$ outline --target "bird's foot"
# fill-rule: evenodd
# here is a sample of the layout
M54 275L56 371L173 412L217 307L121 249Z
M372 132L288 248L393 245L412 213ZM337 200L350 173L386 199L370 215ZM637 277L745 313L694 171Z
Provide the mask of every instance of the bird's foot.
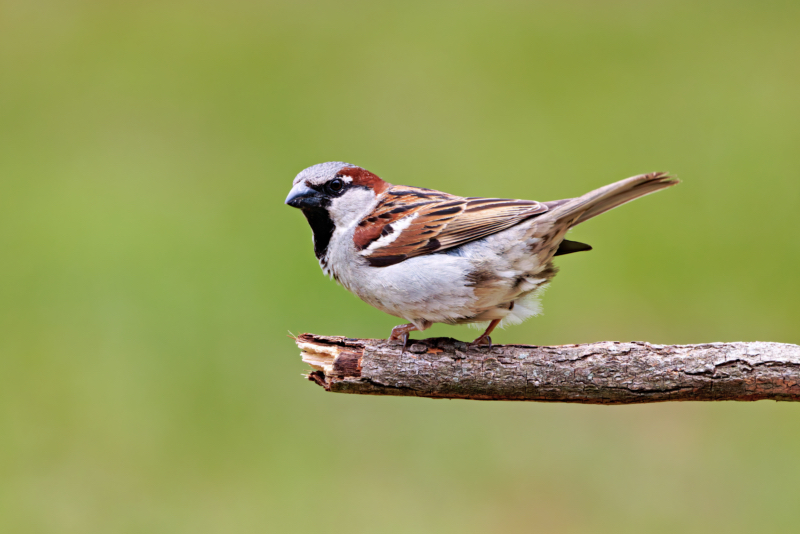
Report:
M411 331L417 330L416 326L412 323L407 323L409 324L399 325L393 328L391 334L389 338L390 341L403 339L403 346L401 351L401 355L405 352L408 343L410 330Z
M490 335L491 333L500 322L499 318L491 321L487 328L482 335L473 341L469 346L489 345L490 351L492 347L492 341Z
M489 335L484 334L479 337L469 344L469 346L473 346L488 345L490 350L493 346L491 338Z

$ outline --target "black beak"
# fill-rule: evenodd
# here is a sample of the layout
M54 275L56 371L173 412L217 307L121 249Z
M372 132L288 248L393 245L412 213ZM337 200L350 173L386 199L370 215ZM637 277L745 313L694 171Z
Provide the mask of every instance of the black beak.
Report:
M301 209L311 209L324 207L326 199L317 191L308 187L302 183L303 182L294 185L286 199L284 204Z

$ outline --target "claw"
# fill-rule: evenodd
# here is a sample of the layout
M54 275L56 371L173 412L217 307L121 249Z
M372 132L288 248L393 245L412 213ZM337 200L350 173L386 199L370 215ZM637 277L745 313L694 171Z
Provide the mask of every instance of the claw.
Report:
M500 320L493 320L489 325L484 333L470 344L472 346L476 346L481 345L488 344L491 351L492 347L492 342L490 334L498 324L499 324Z
M390 341L394 341L402 339L403 343L402 349L400 354L402 355L405 351L407 347L409 339L409 332L417 329L415 325L411 323L407 324L394 327L391 334L389 338Z
M469 344L472 346L477 346L484 345L488 344L490 350L492 349L493 345L492 341L490 336L486 335L482 335L471 343Z

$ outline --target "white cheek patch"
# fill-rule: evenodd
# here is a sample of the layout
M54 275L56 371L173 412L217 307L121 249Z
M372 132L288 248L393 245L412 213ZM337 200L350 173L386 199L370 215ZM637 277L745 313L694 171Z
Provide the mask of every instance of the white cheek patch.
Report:
M354 224L361 219L375 207L377 200L374 191L357 187L346 192L341 196L332 201L328 211L338 230L342 230Z
M418 216L418 212L403 218L386 226L392 229L392 232L379 238L371 243L366 249L360 252L360 254L365 255L369 254L370 252L382 247L387 246L396 240L401 235L403 231L409 227L412 222Z

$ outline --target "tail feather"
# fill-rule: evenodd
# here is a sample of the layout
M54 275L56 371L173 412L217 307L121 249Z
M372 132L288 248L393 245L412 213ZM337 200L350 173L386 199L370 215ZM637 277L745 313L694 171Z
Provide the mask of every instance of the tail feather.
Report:
M564 255L582 251L588 251L593 249L589 244L564 239L560 243L556 251L553 255L554 256Z
M666 173L657 172L648 174L635 176L597 189L577 198L546 203L552 210L543 215L557 224L567 219L572 219L569 223L570 227L574 226L623 204L640 197L678 184L679 180L670 176Z

